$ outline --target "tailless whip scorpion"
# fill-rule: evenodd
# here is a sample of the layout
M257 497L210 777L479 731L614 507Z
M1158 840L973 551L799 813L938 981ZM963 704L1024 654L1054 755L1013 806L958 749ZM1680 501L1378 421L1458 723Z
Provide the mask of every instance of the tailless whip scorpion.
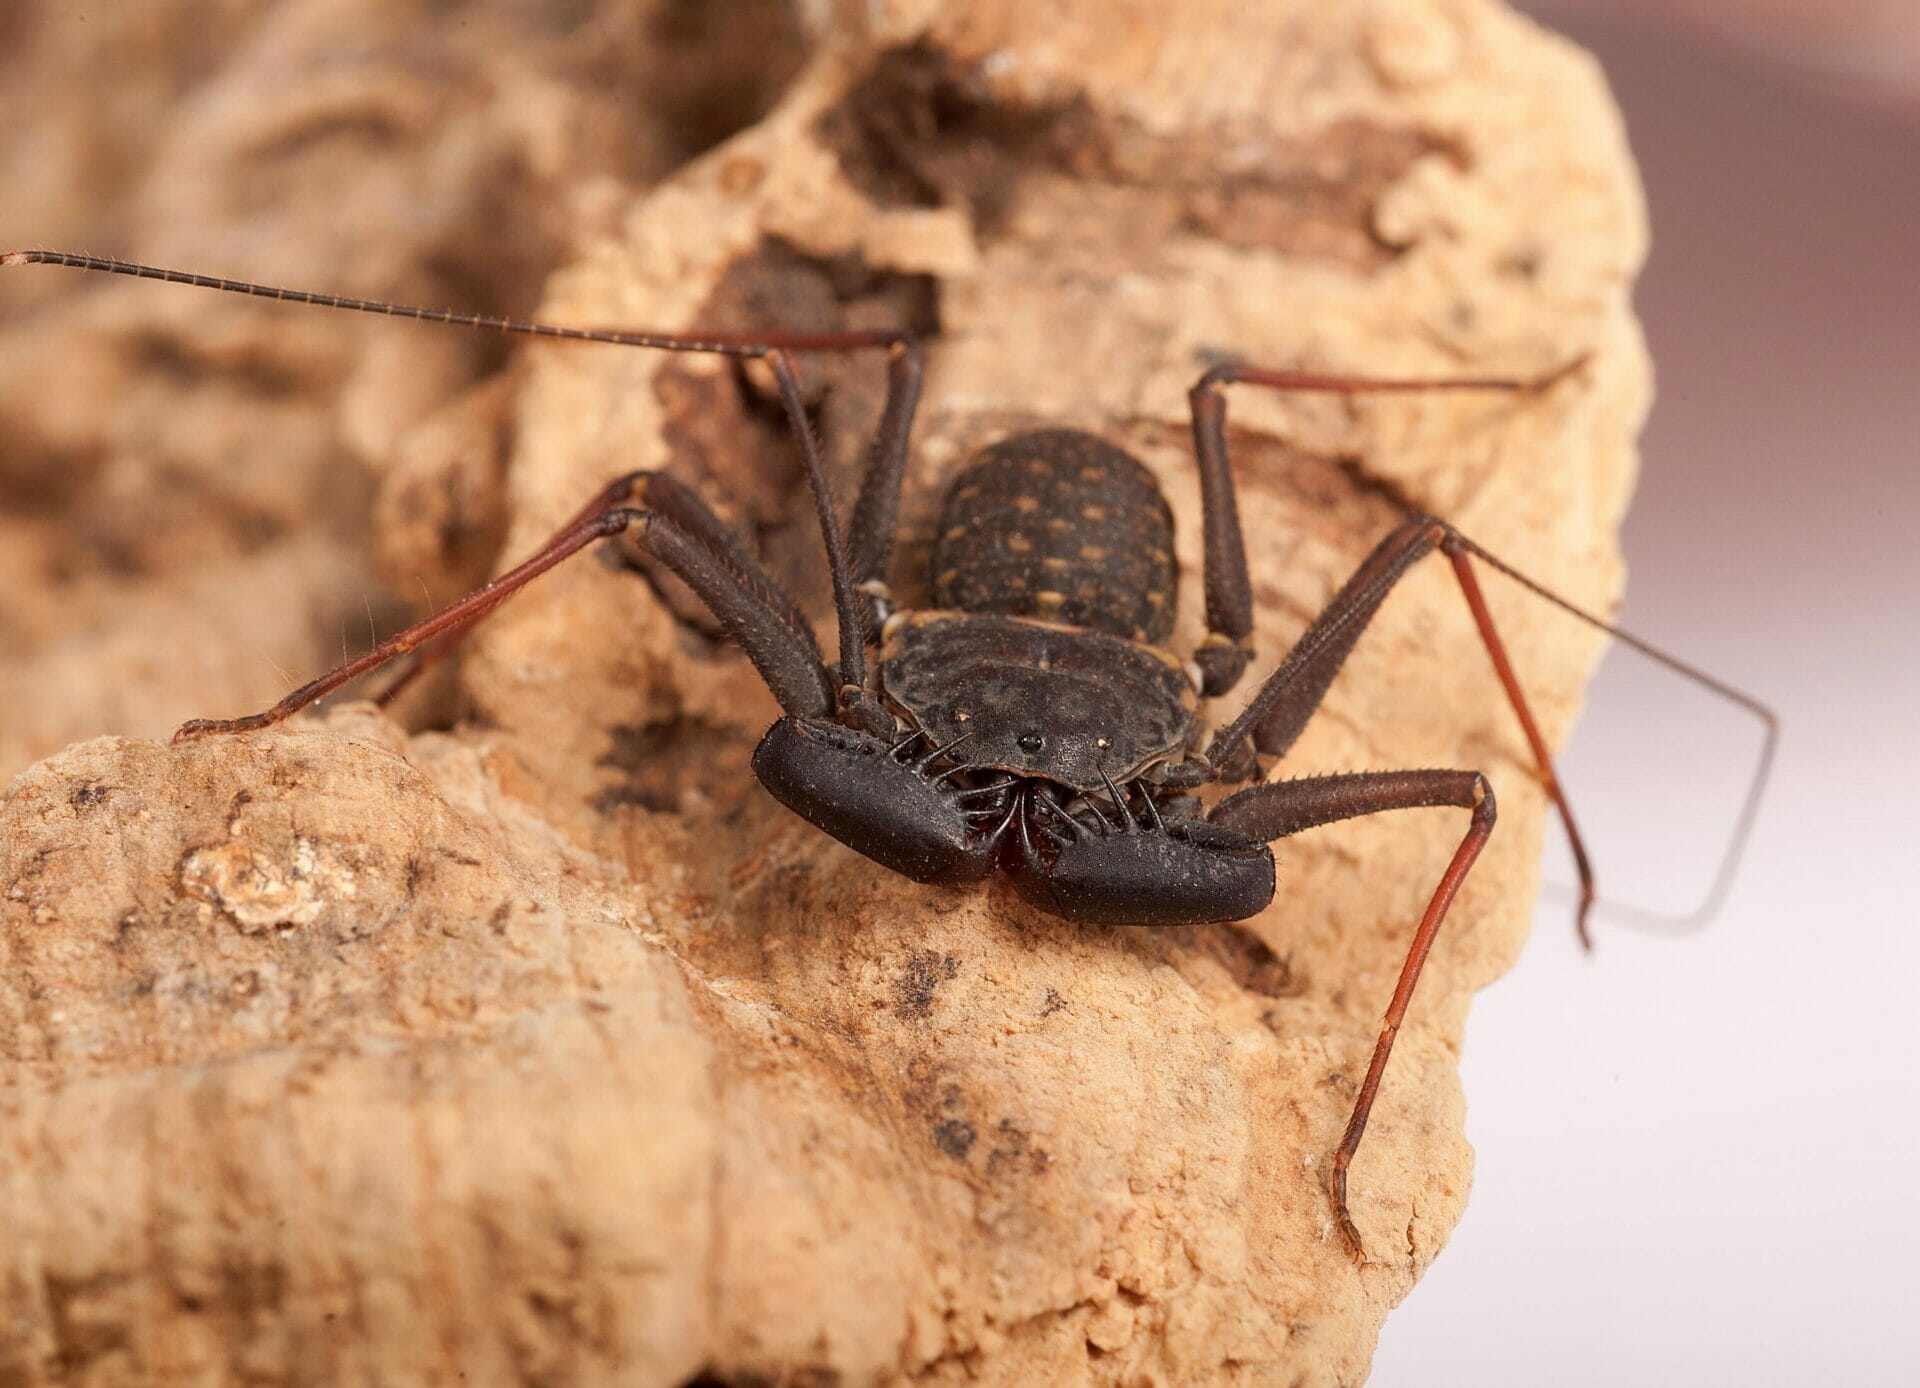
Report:
M1425 806L1465 810L1468 826L1420 917L1329 1174L1334 1221L1354 1257L1363 1249L1347 1205L1347 1175L1424 963L1453 899L1495 827L1495 796L1484 774L1470 769L1383 771L1266 781L1261 765L1294 745L1381 603L1415 563L1437 550L1450 565L1571 845L1580 883L1576 925L1585 944L1594 873L1548 750L1485 602L1475 566L1484 566L1761 718L1767 737L1722 880L1743 842L1772 756L1777 723L1765 705L1547 590L1433 515L1412 515L1386 534L1230 722L1206 736L1200 703L1232 692L1250 664L1253 604L1225 428L1229 386L1297 392L1551 391L1585 359L1538 378L1374 379L1227 363L1203 371L1188 395L1203 517L1206 638L1189 659L1169 650L1178 593L1171 510L1151 472L1114 444L1073 428L1023 432L983 448L953 478L937 518L926 610L896 610L886 582L926 349L905 331L666 333L576 328L284 289L61 252L21 251L0 255L0 266L52 264L327 307L539 337L756 359L771 371L818 516L837 619L837 661L828 663L796 601L694 491L662 472L636 471L609 483L529 558L471 594L247 717L187 722L175 740L267 728L399 655L417 659L384 698L527 583L597 541L623 535L686 582L752 662L783 711L753 752L753 773L774 798L838 841L918 883L967 884L1000 870L1035 908L1070 922L1162 926L1242 920L1264 910L1276 892L1272 841L1339 820ZM843 532L798 381L795 353L884 352L888 385L863 483ZM1207 807L1199 789L1253 782Z

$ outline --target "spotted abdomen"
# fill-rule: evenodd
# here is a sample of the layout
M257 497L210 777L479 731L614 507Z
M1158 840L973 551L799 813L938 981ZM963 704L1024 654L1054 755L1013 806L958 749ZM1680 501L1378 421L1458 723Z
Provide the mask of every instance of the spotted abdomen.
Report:
M1161 645L1172 632L1177 576L1173 555L1171 511L1152 474L1134 458L1092 435L1072 430L1044 430L1013 436L982 451L954 480L942 511L932 558L934 604L940 608L1030 617L1103 631L1124 638Z

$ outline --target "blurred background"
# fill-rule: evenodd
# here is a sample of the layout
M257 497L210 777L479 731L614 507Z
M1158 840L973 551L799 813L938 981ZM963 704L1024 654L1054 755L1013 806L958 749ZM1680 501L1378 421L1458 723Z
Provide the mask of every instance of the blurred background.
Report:
M1658 393L1624 545L1630 569L1625 624L1771 700L1786 722L1777 774L1728 905L1706 929L1662 935L1602 916L1593 958L1580 957L1563 900L1549 893L1520 966L1476 1001L1463 1058L1476 1176L1468 1212L1445 1253L1385 1326L1375 1385L1910 1383L1920 1357L1910 1252L1920 1238L1920 1088L1911 1029L1920 904L1910 869L1920 820L1920 263L1920 4L1535 0L1519 7L1589 47L1607 68L1647 185L1654 249L1637 297L1656 365ZM1697 898L1737 801L1751 726L1617 650L1596 683L1564 771L1610 896L1657 907Z

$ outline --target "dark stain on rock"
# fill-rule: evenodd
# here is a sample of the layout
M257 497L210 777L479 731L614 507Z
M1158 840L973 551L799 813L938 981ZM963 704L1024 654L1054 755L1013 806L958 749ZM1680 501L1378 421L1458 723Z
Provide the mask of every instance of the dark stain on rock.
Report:
M1045 990L1042 1008L1040 1014L1042 1018L1049 1017L1060 1011L1065 1010L1069 1005L1066 999L1050 985Z
M944 1075L944 1066L925 1048L912 1050L906 1062L905 1084L898 1098L904 1110L922 1124L937 1149L951 1160L965 1162L978 1142L979 1126L972 1115L961 1085ZM935 977L944 976L944 962L937 955L922 955Z
M662 435L668 449L672 474L696 487L721 519L744 537L780 518L787 493L801 480L793 437L782 414L761 409L757 400L743 393L736 378L695 364L672 362L654 376L654 392L662 408ZM830 300L824 310L814 303L770 303L739 309L741 331L798 323L815 330L832 316ZM758 325L747 320L751 314L765 314Z
M735 361L718 370L706 362L675 358L663 363L653 378L671 458L665 471L692 488L810 613L830 608L820 538L793 433L768 373ZM829 331L898 327L931 339L940 329L934 278L873 267L856 255L817 257L771 236L732 263L690 320L723 331ZM886 372L876 352L806 354L799 376L808 414L835 487L852 495L864 470L884 393ZM642 575L677 616L710 636L718 636L719 625L678 578L631 545L608 551Z
M623 806L635 806L654 812L677 813L687 786L696 782L712 788L720 782L720 770L737 777L738 734L698 718L682 717L653 723L616 725L610 730L611 744L595 765L620 773L617 781L595 794L593 804L601 813L611 813Z
M815 131L855 185L882 206L964 207L985 240L994 240L1027 179L1062 176L1082 185L1135 245L1152 245L1178 235L1199 235L1228 246L1317 255L1361 266L1385 263L1406 249L1381 240L1374 230L1374 205L1420 159L1435 155L1463 167L1468 156L1459 142L1431 130L1352 119L1335 122L1300 140L1240 129L1195 129L1171 135L1095 112L1077 93L1043 106L998 99L985 73L924 40L882 54L865 80L820 118Z
M992 1148L987 1158L986 1169L989 1178L1000 1180L1025 1174L1035 1176L1043 1175L1051 1169L1053 1159L1050 1153L1032 1143L1030 1136L1010 1119L1002 1118L994 1128Z
M133 1325L124 1312L126 1274L115 1271L81 1276L64 1276L48 1271L42 1284L51 1323L53 1360L63 1372L59 1377L77 1375L108 1356L120 1357L133 1348Z
M1295 997L1304 991L1304 983L1296 978L1288 961L1279 956L1256 935L1242 926L1228 923L1179 927L1161 933L1162 937L1186 949L1216 961L1241 988L1271 998Z
M815 1367L788 1367L782 1369L777 1379L754 1373L725 1373L709 1366L685 1381L679 1388L842 1388L844 1380L840 1374L830 1369Z
M70 793L70 804L77 810L89 809L103 802L109 793L109 788L93 782L85 782Z
M960 963L953 955L943 955L930 951L917 951L894 981L895 1011L901 1018L912 1021L925 1021L930 1015L935 995L940 984L956 977Z
M966 1160L977 1140L977 1132L972 1124L960 1119L949 1118L938 1121L933 1126L932 1133L935 1144L945 1155L956 1160Z
M490 914L487 922L489 930L497 937L504 936L507 930L512 908L512 900L502 900Z
M1033 168L1059 167L1090 155L1101 131L1081 99L1049 107L993 101L990 85L978 67L956 63L950 54L923 39L880 55L866 79L818 119L816 134L836 154L849 181L882 206L929 207L964 204L984 228L997 226L1022 175Z
M664 0L644 8L646 79L631 96L669 136L677 150L676 164L690 160L766 114L810 54L809 33L800 7L787 0Z
M1385 503L1383 514L1402 516L1420 513L1424 508L1403 484L1394 479L1377 475L1368 469L1364 459L1358 456L1344 456L1334 461L1346 480L1350 494Z
M1235 247L1275 249L1367 265L1389 262L1406 248L1381 241L1373 230L1374 208L1380 197L1421 159L1436 156L1462 169L1468 162L1464 148L1448 137L1420 128L1379 125L1363 119L1348 119L1331 124L1305 140L1274 141L1265 157L1226 177L1191 156L1182 197L1182 228Z

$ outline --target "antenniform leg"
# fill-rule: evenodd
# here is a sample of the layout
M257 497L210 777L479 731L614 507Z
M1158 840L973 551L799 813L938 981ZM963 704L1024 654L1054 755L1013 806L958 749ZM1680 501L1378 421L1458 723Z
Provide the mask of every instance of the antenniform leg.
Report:
M1412 940L1345 1132L1333 1156L1330 1181L1336 1220L1350 1252L1358 1259L1365 1253L1347 1204L1347 1171L1362 1138L1392 1048L1422 969L1446 912L1492 831L1497 813L1492 790L1483 776L1475 771L1429 770L1327 776L1251 787L1218 804L1208 822L1266 842L1323 824L1388 811L1428 807L1457 807L1471 811L1471 822L1431 898Z
M887 612L880 600L896 527L900 486L907 460L910 433L924 371L924 353L916 342L905 340L891 344L886 395L863 484L849 529L849 563L865 640L874 640ZM636 472L616 482L574 517L577 524L624 495L680 525L769 605L783 613L788 624L811 645L813 637L803 614L731 529L719 520L697 493L667 474ZM475 614L419 652L413 664L378 694L377 701L384 707L431 664L445 657L491 608Z
M1583 362L1584 357L1536 381L1513 378L1430 378L1384 379L1264 369L1231 362L1209 369L1190 391L1189 401L1204 520L1204 582L1208 637L1195 657L1203 675L1203 690L1210 698L1229 691L1241 677L1251 656L1252 608L1251 588L1226 440L1226 399L1223 386L1239 382L1284 391L1303 391L1351 395L1365 393L1415 393L1454 390L1539 391L1561 379Z
M669 334L640 330L579 328L282 288L57 251L14 251L0 254L0 267L42 264L149 279L280 301L566 341L589 342L764 360L772 372L803 463L828 559L837 616L839 656L831 709L860 705L865 669L863 607L790 354L801 351L851 351L888 346L908 362L893 373L872 473L897 477L896 451L903 455L918 383L918 356L909 351L910 335L896 331ZM763 579L756 566L743 570L737 542L712 538L719 527L702 505L690 522L668 520L671 498L663 509L616 520L617 510L587 508L527 563L463 601L305 687L262 716L225 723L199 719L180 730L184 735L257 726L277 721L355 676L438 638L451 641L519 587L583 546L646 519L642 541L679 572L681 564L712 571L707 588L689 578L743 645L771 616L774 629L790 626L793 604ZM803 688L812 678L791 665L791 642L775 638L752 657L789 710L813 704ZM874 504L884 510L887 490L882 486ZM768 660L785 673L770 675Z

